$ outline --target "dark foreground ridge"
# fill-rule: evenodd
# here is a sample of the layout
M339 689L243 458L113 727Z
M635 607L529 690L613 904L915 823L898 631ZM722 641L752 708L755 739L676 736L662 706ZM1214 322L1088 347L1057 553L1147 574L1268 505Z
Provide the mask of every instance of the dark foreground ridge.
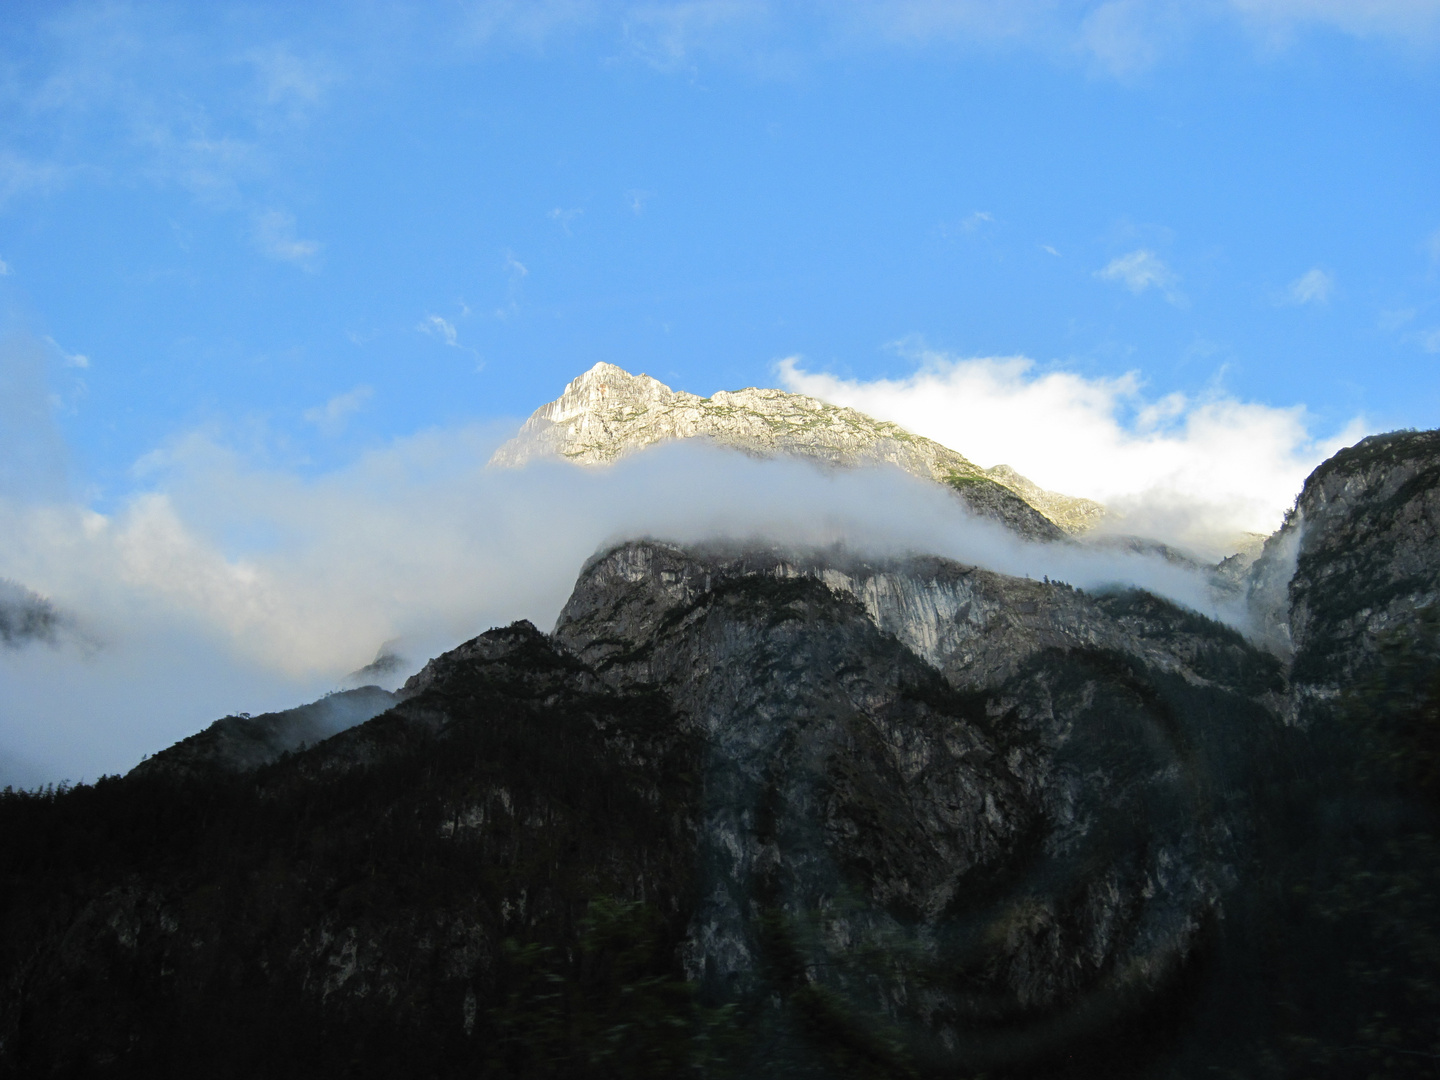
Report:
M876 563L845 555L627 543L589 562L552 635L524 623L489 632L432 661L394 697L369 687L282 715L228 718L121 777L78 788L0 797L0 1074L22 1076L926 1077L1430 1076L1440 1067L1440 647L1435 436L1408 434L1362 444L1320 468L1250 576L1258 605L1282 579L1284 662L1221 625L1141 592L1092 595L925 557ZM378 715L328 738L336 707Z

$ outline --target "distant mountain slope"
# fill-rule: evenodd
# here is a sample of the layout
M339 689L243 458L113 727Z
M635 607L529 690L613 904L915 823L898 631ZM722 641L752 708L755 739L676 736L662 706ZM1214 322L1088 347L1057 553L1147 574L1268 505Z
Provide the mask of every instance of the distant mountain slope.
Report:
M945 446L849 408L833 406L807 396L770 389L725 390L707 398L673 390L647 375L635 376L614 365L600 363L571 382L559 398L535 411L516 437L496 451L491 464L513 468L536 458L556 456L587 465L610 463L625 454L659 442L700 437L762 457L784 455L804 457L843 467L887 463L949 487L977 512L1000 520L1027 536L1045 539L1085 532L1098 523L1105 511L1099 503L1045 491L1003 464L986 471Z
M312 703L288 710L254 716L227 716L137 765L131 775L177 777L208 774L212 769L240 773L270 763L285 753L312 745L385 712L403 698L372 684L358 688L332 693Z

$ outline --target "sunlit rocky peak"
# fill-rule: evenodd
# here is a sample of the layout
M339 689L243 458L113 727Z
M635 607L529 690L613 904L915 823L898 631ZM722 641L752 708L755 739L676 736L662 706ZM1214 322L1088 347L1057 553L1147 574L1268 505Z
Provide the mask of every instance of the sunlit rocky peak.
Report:
M953 489L976 511L1000 519L1028 536L1080 534L1094 527L1105 514L1103 506L1092 501L1046 491L1005 465L982 469L956 451L886 421L802 395L771 389L751 388L705 397L673 390L648 375L634 375L615 365L599 363L567 385L560 397L535 411L516 436L494 454L491 465L514 468L537 458L560 457L582 465L601 465L655 443L698 437L757 456L798 456L841 467L888 463Z

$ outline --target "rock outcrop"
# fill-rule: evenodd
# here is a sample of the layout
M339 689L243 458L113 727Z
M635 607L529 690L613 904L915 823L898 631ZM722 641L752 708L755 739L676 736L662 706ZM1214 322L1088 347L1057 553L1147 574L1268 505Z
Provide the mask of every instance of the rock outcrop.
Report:
M1398 432L1367 438L1327 459L1307 480L1285 525L1266 542L1263 554L1248 571L1247 582L1256 624L1265 629L1281 653L1291 655L1297 701L1332 700L1346 687L1353 687L1373 670L1382 641L1412 635L1425 624L1417 617L1440 601L1440 432Z
M935 1067L986 1070L1045 1058L1069 1035L1113 1023L1124 999L1150 1000L1180 971L1234 875L1245 814L1227 793L1243 785L1250 751L1279 724L1259 701L1281 689L1279 665L1225 628L1139 593L1096 598L932 559L878 566L822 555L707 552L636 542L606 554L589 565L556 628L555 639L616 689L660 688L705 747L697 852L701 896L685 948L688 975L714 992L766 992L775 949L786 949L846 1022L869 1026L884 1018L889 1036Z
M758 456L793 455L840 467L888 463L951 488L975 511L1002 521L1026 537L1046 539L1088 531L1102 519L1105 509L1093 501L1046 492L1004 464L985 470L945 446L849 408L833 406L807 396L767 388L720 392L708 398L675 391L647 375L635 376L614 365L599 363L570 383L559 398L541 407L529 418L516 437L496 451L491 464L510 468L540 457L558 457L585 465L605 464L652 444L679 439L702 438Z

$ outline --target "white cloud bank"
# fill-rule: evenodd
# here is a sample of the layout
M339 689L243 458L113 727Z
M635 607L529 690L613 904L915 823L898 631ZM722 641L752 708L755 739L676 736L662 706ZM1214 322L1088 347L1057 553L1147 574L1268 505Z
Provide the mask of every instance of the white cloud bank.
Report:
M1063 370L1042 371L1024 357L962 359L926 352L921 369L909 378L861 382L804 370L795 357L780 362L780 374L787 389L860 410L941 442L986 467L1006 463L1045 488L1098 500L1124 516L1111 527L1216 554L1240 532L1273 532L1314 466L1364 433L1357 420L1333 438L1316 438L1304 407L1277 408L1217 394L1194 399L1178 393L1150 401L1136 373L1113 378L1089 378Z
M627 537L652 536L684 542L724 538L826 546L839 542L868 553L930 552L1016 574L1049 575L1083 587L1132 581L1206 611L1211 601L1200 579L1162 560L1115 552L1022 544L992 521L971 517L944 489L891 470L827 473L798 461L761 461L696 443L657 447L608 469L583 469L560 462L511 471L483 467L505 431L468 428L416 435L317 480L260 468L198 435L150 456L153 487L106 516L65 502L0 499L0 575L44 595L75 628L71 642L0 649L0 783L77 778L123 769L224 714L290 708L335 687L388 643L409 661L401 678L431 656L491 626L526 617L548 630L586 558L602 547Z
M205 435L186 435L145 456L136 471L144 486L103 515L67 495L66 448L55 427L45 381L46 343L19 335L0 342L0 577L54 605L56 633L16 637L0 648L0 784L88 777L118 770L233 711L264 712L314 700L390 643L416 669L425 659L481 631L522 618L551 627L586 557L624 538L770 540L798 545L844 544L867 553L929 552L1013 574L1048 575L1082 587L1131 582L1218 616L1202 579L1165 561L1106 549L1021 543L992 521L971 517L942 487L891 470L827 473L798 461L762 461L695 443L657 447L604 470L541 463L520 471L486 469L492 451L514 429L476 426L420 433L364 455L347 466L313 478L262 465ZM1132 530L1171 539L1224 528L1270 531L1313 464L1355 433L1322 444L1310 435L1302 408L1278 409L1221 398L1145 400L1135 375L1109 380L1038 371L1026 359L955 360L934 354L909 380L861 384L781 365L789 386L896 420L988 464L1006 461L1048 487L1098 498L1125 511ZM312 410L312 423L339 424L364 402L366 388L359 387Z

